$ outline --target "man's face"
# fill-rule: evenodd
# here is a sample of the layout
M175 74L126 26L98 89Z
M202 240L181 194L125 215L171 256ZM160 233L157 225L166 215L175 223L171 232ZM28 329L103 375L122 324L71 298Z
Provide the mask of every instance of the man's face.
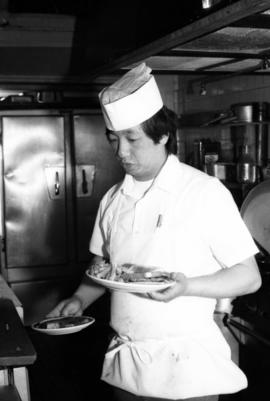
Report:
M164 136L159 143L155 144L152 139L145 134L141 126L139 124L138 126L124 130L111 132L108 136L109 141L118 159L127 173L131 175L136 179L140 181L145 181L154 178L157 174L165 161L167 156L165 145L168 137Z

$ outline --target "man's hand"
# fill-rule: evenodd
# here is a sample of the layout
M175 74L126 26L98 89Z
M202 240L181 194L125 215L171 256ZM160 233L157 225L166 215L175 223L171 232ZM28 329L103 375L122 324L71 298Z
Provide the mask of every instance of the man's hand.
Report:
M75 295L73 295L73 296L67 299L63 300L51 311L47 314L47 317L51 317L70 316L78 316L82 315L83 311L82 307L82 303L79 298Z
M186 276L182 273L171 273L170 276L171 279L175 280L175 284L163 290L159 291L152 292L148 294L149 298L153 299L154 300L164 302L168 302L177 297L184 295L186 295L187 285L187 280Z

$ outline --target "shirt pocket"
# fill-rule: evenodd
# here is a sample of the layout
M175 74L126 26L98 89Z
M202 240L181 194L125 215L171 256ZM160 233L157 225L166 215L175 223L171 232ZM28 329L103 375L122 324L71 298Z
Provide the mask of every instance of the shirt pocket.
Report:
M165 224L158 229L157 228L155 236L153 236L153 245L152 247L153 253L158 261L166 270L173 271L179 271L189 276L195 274L200 264L200 251L201 245L199 237L188 227L182 223L173 222L170 224L163 223Z

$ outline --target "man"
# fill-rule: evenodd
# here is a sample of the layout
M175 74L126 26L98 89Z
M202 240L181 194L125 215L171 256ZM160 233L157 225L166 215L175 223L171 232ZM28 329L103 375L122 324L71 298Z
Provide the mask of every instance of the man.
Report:
M247 380L243 372L232 362L229 347L213 319L216 299L230 298L256 291L262 283L254 256L258 251L241 217L229 191L216 179L180 162L172 153L174 146L174 133L171 116L164 105L154 78L149 68L142 64L127 73L118 81L101 92L100 99L107 130L107 136L116 155L126 172L124 180L109 190L101 201L89 250L95 255L93 264L107 259L113 266L129 263L144 267L154 267L158 270L170 272L176 283L164 290L143 294L111 291L111 325L116 334L110 344L104 360L102 379L114 387L117 400L156 399L217 399L217 394L237 392L247 386ZM104 293L105 289L85 278L72 297L63 301L51 312L51 316L79 314Z

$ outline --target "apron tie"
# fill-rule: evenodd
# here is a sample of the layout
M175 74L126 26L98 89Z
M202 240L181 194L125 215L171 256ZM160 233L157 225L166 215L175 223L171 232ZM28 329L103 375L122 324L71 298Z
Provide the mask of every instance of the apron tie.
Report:
M125 347L129 347L132 354L135 353L144 364L150 364L152 361L152 357L150 353L143 347L139 344L141 342L134 342L130 340L127 336L116 336L118 335L114 336L110 345L110 349L107 351L106 356L109 357L113 358L121 349Z

